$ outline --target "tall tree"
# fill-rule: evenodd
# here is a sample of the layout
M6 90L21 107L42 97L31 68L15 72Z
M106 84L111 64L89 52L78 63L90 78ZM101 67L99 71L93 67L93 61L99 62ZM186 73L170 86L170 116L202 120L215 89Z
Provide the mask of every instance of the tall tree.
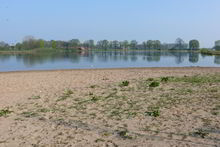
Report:
M220 40L216 40L218 41L215 41L215 48L216 50L220 50Z
M149 49L153 49L153 41L152 40L148 40L146 44L147 48Z
M130 47L133 49L137 49L138 42L136 40L132 40L130 43Z
M186 49L186 46L184 41L182 40L184 39L178 38L177 37L175 44L175 49Z
M80 46L80 42L79 39L73 39L69 41L71 47L76 47Z
M198 40L190 40L189 45L189 49L194 50L199 49L200 48L200 44Z
M126 49L130 48L129 47L129 41L125 40L121 42L121 48Z
M53 49L57 48L57 42L53 40L51 41L52 43L51 44L52 48L55 48Z

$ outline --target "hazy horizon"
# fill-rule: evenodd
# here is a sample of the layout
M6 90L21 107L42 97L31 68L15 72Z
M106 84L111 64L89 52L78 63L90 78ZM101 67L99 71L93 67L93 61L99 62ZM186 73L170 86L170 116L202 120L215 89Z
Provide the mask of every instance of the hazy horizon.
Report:
M170 43L174 42L176 38L180 37L186 42L192 39L197 39L200 41L201 47L213 47L215 41L220 39L220 29L217 28L220 26L220 20L218 19L220 1L216 0L207 1L207 0L156 0L139 0L135 1L131 0L113 0L109 1L97 0L66 0L62 1L56 0L49 0L45 1L41 0L35 1L21 0L17 1L9 0L0 0L0 41L4 41L10 43L14 43L22 41L23 37L29 35L47 40L69 40L74 38L78 38L82 41L90 39L99 40L105 39L112 40L131 40L135 39L140 42L152 39L153 40L157 39L164 43Z

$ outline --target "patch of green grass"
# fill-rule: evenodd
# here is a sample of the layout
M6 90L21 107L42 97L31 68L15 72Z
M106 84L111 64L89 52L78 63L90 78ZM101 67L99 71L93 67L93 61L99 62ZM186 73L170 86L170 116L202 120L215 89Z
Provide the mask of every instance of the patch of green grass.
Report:
M57 102L60 101L66 100L68 98L73 94L73 91L69 89L66 89L63 94L63 95L60 96L58 100L57 98Z
M40 112L45 113L50 111L50 110L46 108L41 108L43 109L39 109L38 112Z
M129 133L127 129L125 130L117 131L118 136L124 139L133 139L133 137L128 135L128 133Z
M28 99L38 99L42 98L38 95L34 96L33 96Z
M130 82L128 81L122 81L119 85L120 87L124 87L128 86Z
M37 117L38 115L38 113L29 111L28 111L21 113L21 115L27 118Z
M93 96L91 99L92 102L98 102L96 101L100 100L100 98L96 96Z
M96 88L98 86L96 85L91 85L90 88Z
M161 82L168 82L170 77L161 77Z
M69 96L73 94L73 91L69 89L67 89L64 91L64 95L68 95Z
M100 138L99 138L95 140L96 143L101 142L105 142L105 140Z
M177 77L172 79L173 82L182 82L195 84L206 83L215 83L220 82L220 75L214 75L206 76L194 75L196 76L191 76Z
M149 86L150 87L157 87L161 84L159 83L160 82L154 81L150 83Z
M0 110L0 117L4 116L5 117L9 114L13 112L14 111L11 111L7 108L5 109Z
M154 81L154 78L149 78L145 81Z
M159 107L153 107L149 109L151 110L144 113L146 114L146 115L154 117L159 117L160 116L160 112Z

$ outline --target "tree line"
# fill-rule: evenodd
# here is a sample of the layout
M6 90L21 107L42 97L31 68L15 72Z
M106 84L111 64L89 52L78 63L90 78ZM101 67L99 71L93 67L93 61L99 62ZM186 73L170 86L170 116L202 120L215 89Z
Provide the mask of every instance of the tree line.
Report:
M52 40L48 41L41 39L36 39L32 36L26 36L21 43L17 43L16 45L10 45L4 42L0 42L0 50L30 50L40 48L52 48L57 49L55 48L62 49L77 49L81 48L90 49L101 49L105 50L110 49L157 49L161 50L178 49L188 49L195 50L200 49L200 44L198 40L194 39L195 40L190 40L189 43L185 43L183 39L179 38L178 37L174 43L163 43L162 45L161 41L157 40L150 40L139 43L135 40L127 41L129 40L121 41L115 40L111 41L107 40L103 40L97 41L97 43L96 44L94 40L87 40L83 42L82 42L78 39L73 39L68 41ZM220 41L216 41L216 45L215 47L216 49L220 49Z

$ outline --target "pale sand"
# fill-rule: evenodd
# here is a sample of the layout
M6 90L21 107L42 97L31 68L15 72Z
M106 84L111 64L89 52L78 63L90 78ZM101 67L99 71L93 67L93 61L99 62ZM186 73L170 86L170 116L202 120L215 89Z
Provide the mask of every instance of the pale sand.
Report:
M94 141L95 139L100 138L100 134L92 131L85 131L87 130L82 128L74 132L74 129L59 125L44 121L34 118L30 120L20 120L16 117L19 113L19 106L21 106L21 112L31 109L31 106L35 104L35 102L30 102L30 98L34 96L40 96L41 98L38 102L43 105L47 100L50 101L50 99L59 97L65 89L69 89L76 91L76 95L82 96L91 85L95 85L106 86L120 82L124 80L128 80L131 81L135 79L171 76L180 76L205 75L209 74L220 73L220 68L207 68L193 67L191 68L140 68L118 69L105 69L71 70L41 71L8 72L0 73L0 109L8 107L14 111L18 111L18 112L10 114L9 117L0 117L0 146L72 146L136 146L172 146L170 145L178 146L180 145L178 139L181 137L175 136L173 140L169 140L158 138L151 139L150 135L149 133L149 138L133 140L131 141L125 139L117 140L115 144L113 137L109 137L104 141ZM180 146L204 146L200 144L186 143L185 142ZM206 146L211 146L220 143L220 141L218 142L210 141L212 142ZM99 121L94 121L94 124L89 125L99 126ZM138 123L138 119L137 121L132 121L129 123ZM87 121L87 123L93 123L93 121ZM100 130L95 127L94 126L94 130ZM174 128L174 130L170 129L170 131L176 131ZM207 141L201 141L205 144ZM48 120L50 120L50 116L48 116ZM99 127L103 127L101 123ZM79 133L75 135L75 137L73 133ZM162 137L166 135L162 133ZM26 107L22 104L28 105ZM128 120L125 121L129 124ZM98 94L100 92L94 92ZM219 122L219 115L218 120Z

